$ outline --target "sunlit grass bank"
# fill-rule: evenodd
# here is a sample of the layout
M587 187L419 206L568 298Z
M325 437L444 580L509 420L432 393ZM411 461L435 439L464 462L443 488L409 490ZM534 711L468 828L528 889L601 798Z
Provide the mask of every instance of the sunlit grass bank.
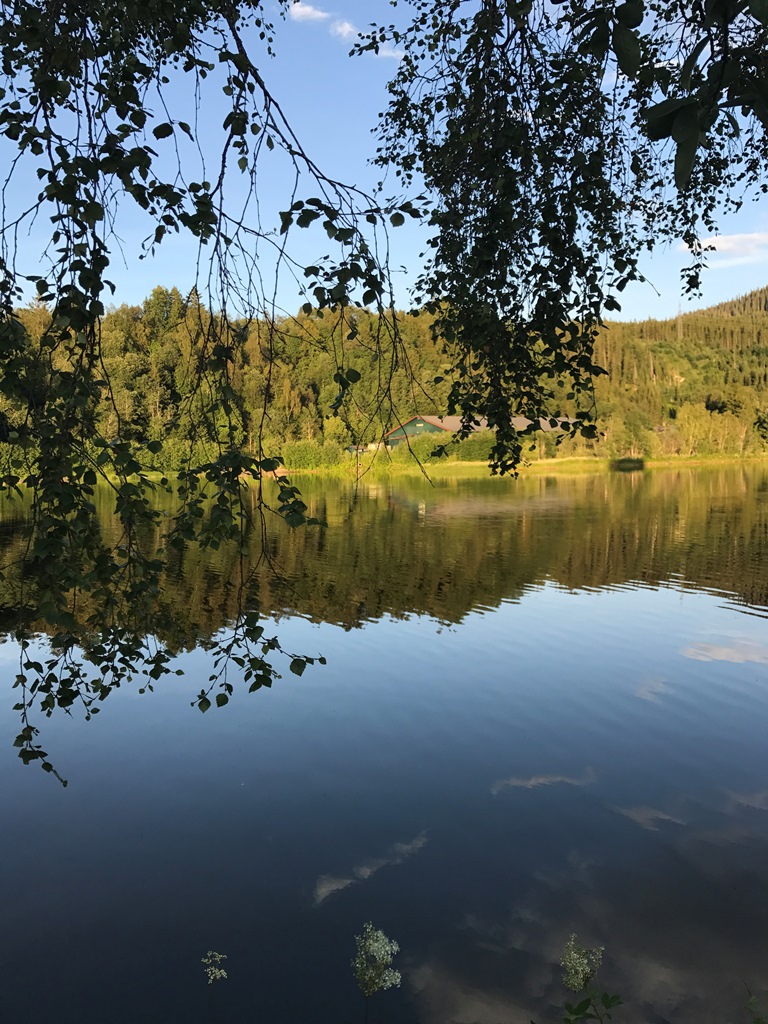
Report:
M409 462L393 462L385 455L379 454L374 458L363 456L357 461L351 459L340 465L315 469L290 469L290 474L296 476L309 475L353 480L362 476L404 477L425 476L431 479L480 479L493 478L486 462L457 462L430 460L420 463L414 459ZM571 457L537 460L521 466L519 472L521 476L553 475L564 476L576 476L617 472L649 471L673 468L698 468L761 463L768 461L767 456L737 457L687 457L679 456L658 460L626 460L626 464L620 465L613 459L588 457ZM508 478L495 476L495 479L503 480Z

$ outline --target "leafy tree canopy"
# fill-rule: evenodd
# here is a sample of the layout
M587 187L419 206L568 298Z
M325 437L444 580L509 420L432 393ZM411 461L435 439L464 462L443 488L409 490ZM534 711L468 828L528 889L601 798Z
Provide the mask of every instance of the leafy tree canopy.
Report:
M597 367L592 344L603 313L620 310L618 293L639 276L638 255L662 241L682 238L693 254L684 287L696 291L705 257L699 238L715 232L718 213L736 210L747 195L763 193L768 118L768 5L762 0L629 0L619 3L596 0L485 0L415 0L401 5L414 13L408 28L381 28L357 48L364 51L391 41L406 52L390 88L391 102L381 123L378 161L406 182L426 185L431 254L419 283L420 298L438 314L435 327L455 352L452 402L467 418L482 413L498 430L494 461L501 470L514 468L521 450L509 417L548 415L560 385L588 400Z
M34 182L28 204L3 208L0 259L0 432L3 438L2 488L32 490L34 524L27 556L20 634L41 618L59 630L50 666L22 665L20 687L31 672L49 710L56 679L69 673L61 701L73 701L81 668L71 655L86 639L74 629L73 603L82 590L96 600L89 646L95 662L118 679L138 667L157 677L168 670L163 651L150 649L141 610L169 547L238 540L249 517L275 512L292 525L304 523L306 509L295 486L267 479L280 462L247 427L231 374L254 315L268 318L261 425L269 418L269 368L277 357L272 283L263 276L265 265L294 274L306 296L305 312L333 310L339 321L334 343L338 412L360 375L346 360L345 342L355 336L354 303L385 311L391 306L385 233L409 217L423 217L432 234L416 302L434 314L434 329L446 344L451 384L449 412L461 411L467 433L481 414L497 432L491 463L501 472L516 468L523 448L511 418L551 416L563 393L582 405L576 429L590 435L595 336L605 312L619 309L617 293L638 276L638 255L657 241L682 236L693 253L686 287L696 289L705 255L697 238L714 230L718 211L733 209L763 184L768 114L768 6L765 0L564 0L412 0L400 4L402 24L376 29L355 48L360 53L393 42L404 52L380 126L379 164L401 183L403 196L390 200L329 178L304 149L267 84L273 33L268 11L284 16L292 1L122 0L3 0L0 27L0 134L10 159L5 192L15 181ZM141 534L158 523L144 458L162 448L162 438L144 441L116 406L108 438L100 429L99 407L113 400L100 335L120 205L132 204L151 225L145 248L151 254L169 234L184 233L201 251L198 281L183 310L195 333L185 397L192 415L214 449L209 460L189 462L178 480L180 507L166 524L164 550L147 550ZM228 103L205 176L193 181L186 155L211 142L192 111L175 109L171 80L178 75L194 98L219 89ZM277 646L244 611L221 650L223 660L250 643L243 671L269 676L268 654ZM258 190L260 169L273 158L291 171L292 193L277 224L261 223ZM373 341L382 366L376 413L393 405L388 383L403 353L393 313ZM109 478L122 531L118 540L104 538L93 513L93 490L99 475ZM307 267L291 258L291 239L297 228L323 231L331 254ZM16 312L30 285L51 314L35 341ZM44 252L32 256L18 243L33 223L51 225ZM27 723L19 741L28 758L45 760ZM244 500L243 476L254 479L258 498Z

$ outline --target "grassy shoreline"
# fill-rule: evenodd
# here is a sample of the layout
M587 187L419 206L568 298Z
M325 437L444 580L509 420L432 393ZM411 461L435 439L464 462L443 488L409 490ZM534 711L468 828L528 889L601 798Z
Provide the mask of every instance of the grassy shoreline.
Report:
M650 460L638 460L643 465L616 467L616 460L583 456L539 460L520 467L520 476L554 475L560 476L593 475L623 472L642 472L658 470L689 468L721 468L768 463L768 455L741 457L734 456L688 457L681 456ZM360 463L359 478L367 476L379 478L426 476L432 479L461 478L492 479L505 480L511 477L492 477L485 462L444 462L426 463L423 469L416 463L377 462L367 465ZM287 469L287 474L293 477L312 476L355 479L355 464L343 465L313 469Z
M455 479L495 479L501 481L515 479L511 476L492 475L486 462L427 462L423 468L416 462L393 462L376 459L373 463L360 462L358 472L353 461L337 465L314 468L287 468L277 475L293 478L317 477L352 481L367 478L407 478L424 477L432 480ZM583 456L539 460L520 467L519 476L578 476L677 469L727 468L742 465L768 464L768 454L751 456L670 457L665 459L639 460L637 466L616 467L616 460ZM165 471L149 470L144 475L156 485L164 478L173 486L178 471ZM117 483L117 479L109 476L110 482Z

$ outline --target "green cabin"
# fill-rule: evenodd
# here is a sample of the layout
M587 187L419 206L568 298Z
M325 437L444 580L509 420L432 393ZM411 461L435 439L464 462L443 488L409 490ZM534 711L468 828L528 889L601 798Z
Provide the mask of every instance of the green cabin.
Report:
M426 433L445 433L452 434L459 430L461 425L461 416L447 416L443 417L415 415L387 433L385 437L385 443L392 448L406 439ZM485 427L485 421L480 429Z

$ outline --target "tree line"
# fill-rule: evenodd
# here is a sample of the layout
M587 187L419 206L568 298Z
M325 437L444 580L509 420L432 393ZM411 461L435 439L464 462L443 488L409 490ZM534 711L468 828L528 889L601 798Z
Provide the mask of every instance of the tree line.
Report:
M397 363L382 361L380 335L393 328L387 317L360 307L331 313L301 312L274 322L260 319L228 325L223 337L238 335L229 383L239 442L247 450L282 456L289 468L313 468L343 464L350 448L379 443L388 431L414 414L445 415L448 411L450 357L428 314L395 314L402 343ZM533 433L526 446L527 458L592 455L615 458L757 454L768 444L768 287L729 302L669 320L606 324L596 337L596 359L607 372L597 380L592 397L600 434L599 439L559 438L556 433ZM169 472L210 458L225 442L206 406L205 370L207 326L217 315L204 308L197 294L157 287L143 303L110 308L101 321L99 356L104 378L94 426L106 440L126 439L150 447L148 468ZM39 344L50 324L49 308L38 302L17 311L27 335L29 359L40 359ZM25 403L0 395L0 437L24 444ZM447 447L447 458L488 461L492 435L482 432ZM415 454L427 461L440 438L430 434L414 441ZM564 391L559 416L575 416L578 404ZM410 457L405 445L392 454L399 460Z

